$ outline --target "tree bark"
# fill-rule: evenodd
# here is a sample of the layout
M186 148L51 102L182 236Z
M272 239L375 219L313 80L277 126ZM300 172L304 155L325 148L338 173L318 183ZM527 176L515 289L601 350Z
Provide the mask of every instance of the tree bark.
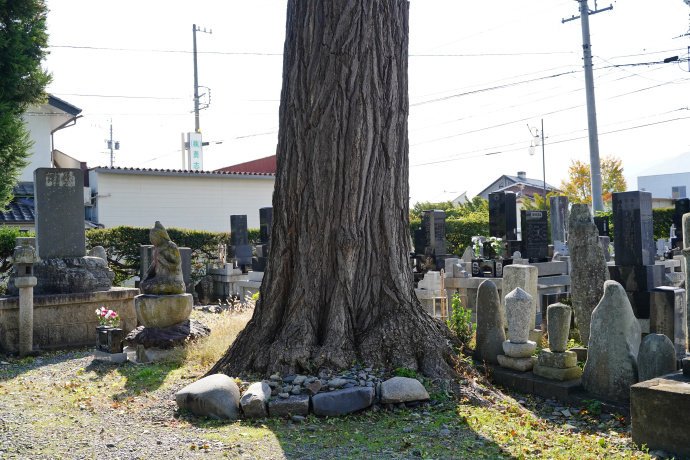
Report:
M285 376L297 372L349 368L355 360L373 366L402 366L435 377L452 377L453 335L443 323L424 312L414 294L409 254L408 179L408 2L404 0L288 0L288 5L273 211L269 259L254 316L209 374L223 372L231 376L250 371L266 374L278 371Z

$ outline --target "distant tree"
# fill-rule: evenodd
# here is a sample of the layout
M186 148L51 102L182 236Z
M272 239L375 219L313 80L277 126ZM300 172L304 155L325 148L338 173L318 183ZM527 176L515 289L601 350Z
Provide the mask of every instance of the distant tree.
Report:
M566 196L567 194L570 203L584 203L591 204L591 186L590 165L573 159L569 170L569 181L561 180L561 186ZM612 193L626 191L627 187L623 174L622 162L618 157L608 156L600 160L601 166L602 186L603 202L612 200Z
M42 68L41 63L47 53L45 49L47 45L46 21L47 11L44 0L0 0L0 208L4 208L12 200L12 190L22 169L28 164L27 160L32 145L21 117L29 105L43 103L46 99L45 87L51 80L50 74Z

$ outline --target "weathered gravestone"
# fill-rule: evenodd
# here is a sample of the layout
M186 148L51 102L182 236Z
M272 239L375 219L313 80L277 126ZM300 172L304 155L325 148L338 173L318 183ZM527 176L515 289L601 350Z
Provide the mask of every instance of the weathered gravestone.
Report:
M261 272L265 271L269 248L271 227L272 225L272 207L259 208L260 220L260 243L256 247L257 257L253 257L252 262L252 270L256 272Z
M496 285L490 280L485 280L479 286L477 292L476 311L477 319L475 359L481 362L486 362L494 364L498 364L498 355L504 354L502 344L506 340L505 331L506 324L505 315L505 308L500 300Z
M571 319L571 307L558 303L547 306L549 348L545 348L539 351L538 356L538 360L533 369L534 374L547 378L565 381L579 379L583 373L577 363L577 356L575 352L567 350L567 346Z
M251 265L252 261L253 249L248 240L247 215L231 215L230 218L231 229L230 244L227 249L227 253L228 261L232 263L239 268L246 272L246 266Z
M510 192L493 192L489 194L489 224L490 236L502 238L504 242L517 240L517 226L516 197L514 193Z
M537 303L536 301L538 293L538 268L530 265L513 265L504 266L502 285L502 309L504 316L509 308L506 302L507 294L511 292L516 288L520 288L529 294L532 300L531 309L531 314L530 331L532 331L537 323ZM541 321L538 322L540 327Z
M669 338L675 349L678 356L681 357L686 354L687 321L686 290L668 286L660 286L651 290L650 295L649 332L655 334L662 334Z
M590 334L590 321L592 313L602 297L604 282L610 278L603 250L599 243L599 237L597 229L593 222L587 204L576 203L572 206L569 218L569 248L571 255L571 294L576 323L583 345L588 346Z
M521 210L522 234L522 253L524 257L534 261L546 259L548 256L548 223L546 211L535 211Z
M582 375L582 383L585 390L593 394L619 401L627 402L630 398L630 386L638 382L637 359L641 337L640 325L633 313L630 303L623 287L615 281L606 281L604 285L604 295L592 314L587 360Z
M533 356L537 343L529 340L529 334L532 328L533 320L532 307L533 301L532 297L525 291L518 287L506 295L506 311L509 335L509 340L502 343L504 354L497 356L499 363L502 367L509 368L525 372L531 370L537 361L537 357Z
M641 341L638 358L638 363L639 381L641 382L672 373L676 371L676 352L672 342L667 336L660 334L649 334Z
M560 195L550 197L551 230L551 239L554 244L558 241L564 243L567 241L568 225L568 197Z

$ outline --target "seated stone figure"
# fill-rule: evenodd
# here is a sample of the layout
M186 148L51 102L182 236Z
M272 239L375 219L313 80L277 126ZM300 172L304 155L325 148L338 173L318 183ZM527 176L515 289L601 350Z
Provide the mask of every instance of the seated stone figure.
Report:
M155 224L150 233L150 241L155 247L155 253L154 260L151 264L146 275L142 281L140 286L143 294L160 295L172 295L185 293L185 284L183 278L181 267L181 259L179 250L176 244L172 242L166 230L158 220Z

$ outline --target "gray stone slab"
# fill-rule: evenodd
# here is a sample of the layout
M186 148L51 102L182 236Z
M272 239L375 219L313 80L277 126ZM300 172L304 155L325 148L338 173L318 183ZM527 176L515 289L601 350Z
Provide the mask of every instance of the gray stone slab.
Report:
M85 217L83 172L79 169L55 168L39 168L34 171L36 246L39 257L43 259L82 257L86 256L85 241L85 229L84 225Z
M563 381L570 381L580 379L582 374L580 367L576 366L565 368L558 368L546 366L536 363L533 368L533 372L535 375L550 379L553 379Z
M613 216L615 261L616 265L653 265L656 251L653 236L652 201L652 192L640 191L629 191L612 193L612 204Z
M346 414L367 408L373 403L375 395L375 389L372 387L352 387L341 390L324 393L320 393L312 397L313 410L315 415L320 416L334 416Z
M263 382L256 382L249 386L249 388L245 391L240 400L241 408L246 418L264 418L268 416L268 402L271 396L271 389L267 383Z
M548 347L539 351L538 356L539 365L563 369L573 367L577 365L577 355L574 351L556 352L552 352Z
M306 416L309 412L310 398L309 394L304 393L299 395L291 395L285 399L280 397L271 399L269 402L269 415L274 416L301 415Z
M650 332L667 336L673 343L677 355L684 355L686 351L687 327L686 291L682 289L666 286L662 286L652 290L650 294Z
M567 241L568 223L568 197L563 195L559 196L553 196L549 198L551 222L551 240L554 242L563 242Z

